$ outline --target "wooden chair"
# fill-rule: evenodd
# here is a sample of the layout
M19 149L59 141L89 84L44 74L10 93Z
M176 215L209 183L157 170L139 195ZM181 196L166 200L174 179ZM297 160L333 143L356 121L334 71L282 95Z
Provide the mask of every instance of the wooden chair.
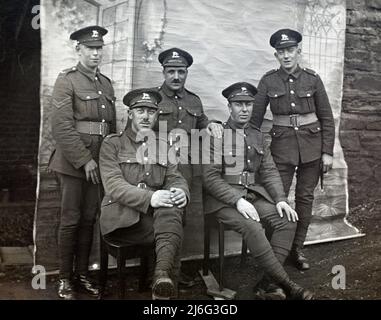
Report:
M103 298L107 281L108 267L108 258L109 254L117 259L118 288L118 298L123 299L125 295L126 282L125 279L126 269L125 265L127 259L140 257L139 291L143 291L146 287L146 281L148 273L148 262L149 256L154 254L154 244L145 244L133 245L124 243L119 240L116 240L106 236L100 235L100 252L101 250L100 259L100 296Z
M208 273L209 268L210 248L210 232L213 227L218 227L218 254L219 274L218 279L219 289L221 292L224 288L224 263L225 241L225 231L230 230L226 225L221 222L217 220L213 214L204 214L204 251L203 270L203 274L205 277ZM247 253L247 245L243 238L242 240L241 259L241 265L244 265L246 259Z

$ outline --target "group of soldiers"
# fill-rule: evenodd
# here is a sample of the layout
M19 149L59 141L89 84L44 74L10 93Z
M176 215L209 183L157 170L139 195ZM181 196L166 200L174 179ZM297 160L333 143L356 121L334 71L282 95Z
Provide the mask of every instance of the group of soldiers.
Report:
M258 266L263 270L263 277L254 287L255 293L266 299L313 299L313 294L290 279L283 266L288 256L299 270L307 270L310 266L302 250L311 217L314 193L321 171L326 172L333 166L334 124L331 107L321 79L313 70L299 67L301 34L294 30L282 29L272 35L270 41L280 65L279 69L267 72L256 87L248 82L233 83L222 91L230 115L226 122L212 121L205 115L200 97L185 88L189 68L193 62L192 56L184 50L173 48L161 52L158 57L163 69L164 82L160 87L134 89L124 96L123 102L128 108L128 123L124 131L116 133L115 97L111 80L98 71L102 57L103 37L108 31L100 26L90 26L72 33L70 39L75 40L79 61L77 66L62 71L57 78L52 95L52 132L56 145L48 166L56 175L61 189L61 210L58 241L59 251L59 272L58 295L64 299L75 299L75 292L82 291L93 296L99 296L99 289L88 276L89 256L92 244L94 223L100 210L100 228L103 236L121 240L130 244L153 243L155 249L153 254L152 299L177 298L181 264L180 260L185 221L185 210L191 201L192 163L179 160L178 151L182 148L177 135L171 135L174 130L190 141L192 130L204 129L212 142L200 149L210 153L212 161L202 164L204 214L211 214L235 231L241 233ZM273 114L273 126L271 130L271 143L267 141L260 129L268 103ZM295 211L288 203L287 196L296 173ZM164 139L160 132L163 121L168 139ZM227 137L226 131L234 138L230 141ZM232 158L239 165L232 166ZM185 152L187 158L192 152Z

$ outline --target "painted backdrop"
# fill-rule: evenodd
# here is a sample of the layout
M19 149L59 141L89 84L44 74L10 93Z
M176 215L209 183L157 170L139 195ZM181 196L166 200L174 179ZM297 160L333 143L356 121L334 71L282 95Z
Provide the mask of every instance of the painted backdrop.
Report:
M308 233L307 244L359 236L358 231L346 222L348 211L347 170L338 136L341 108L345 30L345 1L309 0L284 0L266 1L222 0L213 2L205 0L155 0L95 0L88 1L60 0L42 0L42 15L41 126L39 165L38 200L36 207L34 236L35 242L35 263L43 264L52 269L57 267L57 231L59 212L59 196L57 184L53 176L45 171L52 148L50 125L50 100L55 79L60 71L76 64L74 45L69 39L69 34L78 28L93 24L103 25L110 31L105 37L105 56L100 70L112 79L117 98L118 131L124 129L126 122L126 108L121 102L123 95L132 88L157 86L162 83L161 67L157 60L159 52L173 46L185 49L193 55L194 63L189 70L187 88L199 95L203 102L205 111L210 118L224 120L228 117L226 102L220 93L226 86L237 81L247 81L257 85L262 75L270 69L278 67L268 40L273 32L281 28L295 28L303 34L302 50L303 54L302 65L318 72L325 83L333 109L336 127L336 140L333 170L325 177L324 192L317 187L313 219ZM186 227L183 256L188 259L201 257L203 246L203 231L202 200L200 191L200 178L196 176L191 210ZM231 254L240 250L240 240L235 233L229 233L227 249ZM267 112L263 130L268 131L271 126L271 113ZM95 235L93 262L97 262L96 248L98 239Z

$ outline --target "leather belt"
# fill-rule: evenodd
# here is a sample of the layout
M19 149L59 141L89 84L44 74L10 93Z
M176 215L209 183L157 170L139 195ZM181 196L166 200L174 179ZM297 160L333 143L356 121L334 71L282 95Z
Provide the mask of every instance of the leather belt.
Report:
M296 127L305 125L313 123L317 121L318 121L318 119L316 115L316 113L312 112L314 113L300 114L283 115L277 114L273 114L273 125L291 127Z
M82 121L76 121L76 129L79 133L83 133L93 135L100 135L104 137L109 134L109 127L108 123L104 122L100 122Z
M234 175L228 175L224 174L223 177L224 180L230 184L235 184L242 185L246 186L255 184L255 173L253 172L244 171L240 173L242 174Z

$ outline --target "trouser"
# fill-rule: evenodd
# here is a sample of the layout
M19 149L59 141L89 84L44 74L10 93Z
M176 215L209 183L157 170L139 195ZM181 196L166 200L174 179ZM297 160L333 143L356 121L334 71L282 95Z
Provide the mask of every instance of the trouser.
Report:
M173 280L177 281L179 274L181 262L180 258L183 235L182 216L183 210L176 207L168 208L155 208L146 214L141 214L139 222L130 227L117 229L106 236L116 240L120 240L128 244L144 244L155 243L155 250L156 260L155 271L162 270L168 272Z
M234 208L224 208L214 213L217 219L230 227L237 232L241 233L251 253L258 264L270 277L279 281L288 277L282 265L287 257L291 248L297 223L289 222L285 214L282 219L278 213L275 206L260 196L255 196L252 192L245 198L254 205L260 217L260 222L255 221L251 218L247 219ZM270 239L267 239L265 229L269 229Z
M71 278L73 274L73 264L75 259L75 273L80 274L86 274L88 270L89 260L93 237L93 228L99 208L100 200L100 185L89 182L83 179L63 174L57 173L60 185L61 199L61 210L58 239L60 278Z
M295 204L295 211L297 212L299 219L294 240L294 247L302 248L306 237L308 229L312 216L312 209L314 197L314 191L318 183L320 174L320 159L306 163L300 163L298 166L286 164L276 164L281 177L286 195L288 196L289 192L295 172L296 172Z

